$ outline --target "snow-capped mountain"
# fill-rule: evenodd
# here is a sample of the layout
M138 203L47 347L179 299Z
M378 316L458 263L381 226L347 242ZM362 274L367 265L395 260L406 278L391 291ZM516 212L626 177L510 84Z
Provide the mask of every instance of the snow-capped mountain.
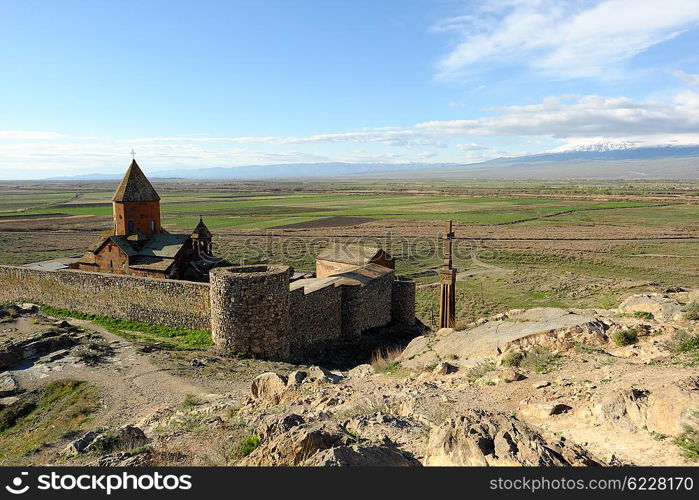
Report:
M567 144L551 150L547 153L587 152L601 152L627 150L642 147L639 144L628 141L600 141L602 142L584 143L575 143ZM666 147L664 146L656 146L659 147Z

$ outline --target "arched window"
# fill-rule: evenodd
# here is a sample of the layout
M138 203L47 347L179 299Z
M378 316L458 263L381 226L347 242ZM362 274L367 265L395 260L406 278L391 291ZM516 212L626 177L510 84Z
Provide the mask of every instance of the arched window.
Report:
M151 231L154 232L156 231L156 223L155 219L151 219Z
M129 221L128 224L128 228L130 233L133 233L134 231L134 225L133 221Z

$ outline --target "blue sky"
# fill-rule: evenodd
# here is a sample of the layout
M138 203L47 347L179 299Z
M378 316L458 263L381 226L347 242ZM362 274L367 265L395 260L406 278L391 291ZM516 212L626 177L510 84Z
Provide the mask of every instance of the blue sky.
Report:
M696 0L503 0L487 2L445 0L319 1L40 1L4 2L0 19L0 51L3 71L0 80L0 179L123 171L133 149L146 172L174 168L331 161L382 162L473 162L500 156L541 152L570 145L602 141L627 142L635 145L699 143L699 5Z

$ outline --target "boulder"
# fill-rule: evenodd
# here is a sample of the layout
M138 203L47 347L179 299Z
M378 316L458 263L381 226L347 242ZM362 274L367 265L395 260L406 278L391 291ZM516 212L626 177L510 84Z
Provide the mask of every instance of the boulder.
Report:
M631 389L618 391L604 398L601 403L593 407L592 413L601 425L607 423L626 431L633 432L637 431L645 426L647 406L647 399L650 392L644 389L631 388Z
M374 370L372 366L368 364L361 364L351 369L348 373L348 379L360 379L369 377L374 374Z
M131 451L146 445L149 441L144 432L138 427L128 425L115 430L106 432L97 436L88 444L83 449L84 452L96 452L100 454L111 453L117 451Z
M35 304L31 303L21 303L20 305L19 303L20 312L24 314L28 314L35 313L39 311L39 306Z
M264 422L257 427L256 434L264 441L268 441L279 435L289 431L291 428L305 424L305 419L301 416L293 413L278 419L276 419L271 422Z
M330 429L324 426L310 428L304 425L292 426L288 431L277 435L270 440L266 441L248 456L241 460L238 465L247 466L291 466L299 464L319 451L345 444L345 435L338 431Z
M445 375L456 372L458 368L446 362L440 362L435 366L433 370L433 374L438 375Z
M497 380L503 382L508 383L522 380L526 378L524 375L511 368L503 368L497 372L496 376Z
M12 396L18 392L19 388L17 381L14 376L9 373L5 372L0 374L0 397Z
M566 404L556 401L552 401L552 402L528 404L519 409L524 416L533 417L539 419L545 419L551 416L556 415L570 411L572 407Z
M321 367L317 366L313 366L307 370L307 375L308 381L320 381L320 382L336 384L340 382L343 378L343 376L332 372Z
M381 443L388 441L401 447L401 449L410 451L413 455L422 454L424 450L425 440L425 426L413 418L380 413L369 415L360 415L352 417L341 426L355 438L355 444L362 444L366 442Z
M62 453L63 456L71 456L83 453L86 449L95 439L99 435L95 432L90 431L81 437L73 441L66 446Z
M16 396L10 396L6 397L0 398L0 409L6 408L12 406L19 401L20 401L20 397Z
M690 377L664 386L651 392L648 398L648 407L645 424L649 432L654 432L665 435L676 435L683 432L686 425L692 424L692 416L699 411L699 391L696 386L692 389L691 382L693 378L696 384L696 377Z
M545 435L510 415L488 412L481 410L469 410L463 416L448 420L431 431L424 461L424 465L447 466L594 466L604 464L583 448L553 435Z
M667 321L680 320L683 318L683 314L682 307L678 301L663 294L657 293L643 294L633 295L627 298L620 304L619 309L620 313L632 314L636 312L645 312L653 314L655 319Z
M604 399L592 408L592 413L601 424L608 423L621 429L631 432L636 432L641 429L663 435L675 436L683 432L684 426L691 423L692 417L699 407L699 392L694 385L694 376L689 378L647 389L641 389L633 388L620 391Z
M421 466L420 462L401 453L395 446L388 444L380 445L360 445L344 446L328 449L317 453L302 463L303 466L320 467L365 466L387 466L398 467Z
M287 385L289 387L294 387L300 384L307 378L307 374L305 371L295 370L289 374Z
M251 384L251 393L253 398L257 400L272 401L276 404L280 401L281 396L286 389L287 385L287 378L274 372L266 372L256 377Z

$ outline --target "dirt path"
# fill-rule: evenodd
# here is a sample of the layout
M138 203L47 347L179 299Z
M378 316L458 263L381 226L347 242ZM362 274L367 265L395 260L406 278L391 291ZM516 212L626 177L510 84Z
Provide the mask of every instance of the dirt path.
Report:
M457 281L461 281L466 278L481 275L497 275L510 274L516 272L512 269L508 269L484 262L479 259L476 251L472 251L471 256L471 261L474 266L476 266L476 269L470 269L457 273L456 277ZM438 286L438 282L419 285L417 288L426 288Z
M71 320L71 323L99 333L108 341L114 350L115 354L96 366L88 366L82 363L76 363L69 358L45 364L35 364L13 372L22 387L32 389L59 378L73 378L90 382L101 389L103 408L97 415L100 425L116 426L134 423L163 407L182 403L189 393L203 400L210 399L215 396L207 388L175 375L155 365L147 354L140 353L135 345L87 321Z

